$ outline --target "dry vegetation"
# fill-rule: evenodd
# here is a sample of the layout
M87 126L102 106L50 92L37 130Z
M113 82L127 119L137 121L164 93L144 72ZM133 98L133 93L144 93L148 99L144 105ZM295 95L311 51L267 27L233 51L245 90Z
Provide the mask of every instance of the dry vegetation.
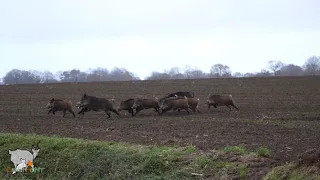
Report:
M170 145L193 145L204 152L209 152L213 149L219 149L229 146L242 146L249 150L254 150L264 146L272 151L272 158L276 159L279 164L288 161L295 161L301 153L312 148L320 147L320 77L271 77L267 78L245 78L185 80L139 81L91 83L74 83L23 85L0 86L0 119L1 123L0 132L7 132L32 133L46 135L57 135L69 137L75 137L87 139L121 141L143 144ZM117 106L121 100L133 97L160 97L175 91L195 91L195 96L201 98L200 107L201 114L197 113L175 112L160 116L151 109L143 111L133 118L125 111L121 112L121 119L113 113L111 118L107 120L107 115L103 112L87 112L82 119L79 115L74 119L70 113L63 118L61 112L48 115L45 106L51 98L72 100L75 109L75 105L83 93L100 97L115 98ZM209 93L220 94L232 94L240 111L231 111L226 107L219 107L208 111L204 103Z

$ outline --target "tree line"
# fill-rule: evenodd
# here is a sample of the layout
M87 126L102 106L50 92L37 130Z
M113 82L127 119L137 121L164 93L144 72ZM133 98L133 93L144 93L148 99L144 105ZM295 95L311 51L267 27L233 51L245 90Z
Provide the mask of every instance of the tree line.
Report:
M163 72L152 72L150 76L145 79L150 80L179 79L192 79L215 78L247 77L258 77L281 76L316 76L320 75L320 56L310 56L302 66L300 66L293 64L286 64L280 61L268 61L268 68L263 69L259 72L242 74L238 72L232 73L229 66L221 64L216 64L212 66L209 73L204 72L201 70L188 67L183 71L177 66ZM25 70L13 69L7 73L1 80L1 84L25 84L48 83L71 82L89 82L112 81L126 81L141 80L134 73L130 72L124 68L115 68L109 71L108 69L99 67L85 72L75 69L57 72L55 74L49 71L42 72L33 70L27 71Z

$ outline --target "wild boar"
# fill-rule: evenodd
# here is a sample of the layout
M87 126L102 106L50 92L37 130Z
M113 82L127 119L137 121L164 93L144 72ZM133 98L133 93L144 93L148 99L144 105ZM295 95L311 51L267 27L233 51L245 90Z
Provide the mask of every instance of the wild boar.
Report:
M136 99L135 100L133 106L132 104L132 109L136 109L136 113L133 115L135 115L142 110L147 109L154 108L156 112L160 115L160 110L159 112L160 106L158 100L154 98L155 99L144 99L138 98Z
M96 96L90 96L85 93L81 98L81 100L77 103L79 108L83 108L77 113L79 114L83 114L84 116L84 112L93 111L99 112L100 111L105 111L109 118L111 117L111 113L108 111L110 111L120 116L120 115L116 109L114 109L113 104L114 100L111 100L111 101L107 99L95 97Z
M209 94L209 98L205 104L209 107L207 108L210 109L210 106L214 106L212 107L217 108L217 106L227 106L231 112L231 106L238 110L240 109L235 105L235 101L233 100L232 95L212 95L210 96Z
M190 97L194 97L194 92L190 93L192 92L183 92L179 91L179 92L172 93L168 93L167 96L164 97L159 100L161 104L164 100L165 100L169 98L179 96L177 97L182 97L186 96L187 98Z
M125 100L120 102L118 109L117 108L118 112L119 112L123 110L127 110L128 112L132 114L132 118L134 115L134 110L132 108L133 105L135 100L132 98Z
M66 101L58 99L55 99L53 98L47 103L46 108L49 109L48 113L49 115L51 111L54 115L56 111L63 111L63 117L65 117L66 113L66 111L69 111L75 118L75 113L73 111L72 106L72 102L70 101Z
M197 99L193 97L187 98L188 100L189 109L190 109L194 112L198 111L196 112L201 113L198 106L200 100L198 97ZM178 97L177 95L174 97L172 97L165 100L166 101L172 99L185 99L185 97ZM173 108L174 112L176 109L179 113L181 110L180 108Z
M198 107L198 105L200 100L198 97L197 99L192 97L193 98L187 98L189 107L193 112L197 112L196 111L199 113L201 113Z
M189 115L188 107L189 109L188 99L185 95L184 98L180 98L165 100L162 104L160 110L161 108L161 114L162 114L172 109L176 110L177 109L182 109L186 110Z

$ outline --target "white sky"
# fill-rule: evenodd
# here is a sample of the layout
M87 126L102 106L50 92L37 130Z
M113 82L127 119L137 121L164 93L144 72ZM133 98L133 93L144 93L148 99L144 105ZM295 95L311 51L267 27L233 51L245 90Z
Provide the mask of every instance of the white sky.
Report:
M320 23L318 23L320 15L320 1L310 0L241 0L147 0L57 0L53 1L33 0L26 1L18 0L9 1L0 1L0 59L1 63L0 70L1 77L14 68L28 70L49 70L54 73L60 70L69 70L76 68L85 71L91 68L101 67L111 69L115 67L123 67L143 78L150 75L152 71L161 71L176 66L183 68L187 65L199 68L206 72L216 63L220 63L230 66L233 72L256 72L267 67L267 62L271 60L280 60L285 63L293 63L301 66L311 55L320 55L319 43L320 39Z

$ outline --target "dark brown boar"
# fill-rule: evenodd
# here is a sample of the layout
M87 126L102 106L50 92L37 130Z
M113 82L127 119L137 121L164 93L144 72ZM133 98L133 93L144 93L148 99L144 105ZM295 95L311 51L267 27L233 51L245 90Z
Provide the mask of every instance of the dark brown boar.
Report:
M209 94L209 98L205 104L209 107L207 108L210 109L210 106L214 106L212 107L217 108L217 106L227 106L231 112L231 106L238 110L240 109L235 105L235 101L233 100L232 95L212 95L210 96Z
M94 96L90 96L85 93L81 98L81 99L77 104L79 108L83 108L77 113L79 114L83 114L84 116L84 112L93 111L99 112L100 111L105 111L109 119L111 116L111 115L110 111L120 116L120 115L116 109L114 109L113 105L114 99L110 100L102 98L99 98Z
M56 111L63 111L63 117L65 117L66 113L66 111L69 111L75 118L75 113L73 111L72 106L72 102L70 101L66 101L58 99L56 99L52 98L45 107L49 109L48 113L49 115L51 111L54 115Z
M152 99L144 99L139 98L135 99L133 106L132 104L132 109L136 109L136 113L133 115L135 115L142 110L147 109L153 108L160 115L160 110L159 112L160 106L158 100L156 98Z
M119 112L123 110L127 110L128 112L132 114L132 118L134 115L134 109L133 111L132 107L134 103L135 99L131 98L120 102L118 109L117 108L118 112Z
M178 97L175 99L168 99L163 102L160 109L161 109L161 114L162 114L172 109L174 110L178 109L182 109L186 110L189 115L188 107L189 109L188 99L185 95L183 99L182 98L178 98Z
M176 97L176 96L181 97L182 97L186 96L187 98L192 97L194 97L194 92L190 93L192 92L184 92L181 91L173 93L168 93L167 96L164 97L159 100L161 104L164 100L165 100L169 98Z

